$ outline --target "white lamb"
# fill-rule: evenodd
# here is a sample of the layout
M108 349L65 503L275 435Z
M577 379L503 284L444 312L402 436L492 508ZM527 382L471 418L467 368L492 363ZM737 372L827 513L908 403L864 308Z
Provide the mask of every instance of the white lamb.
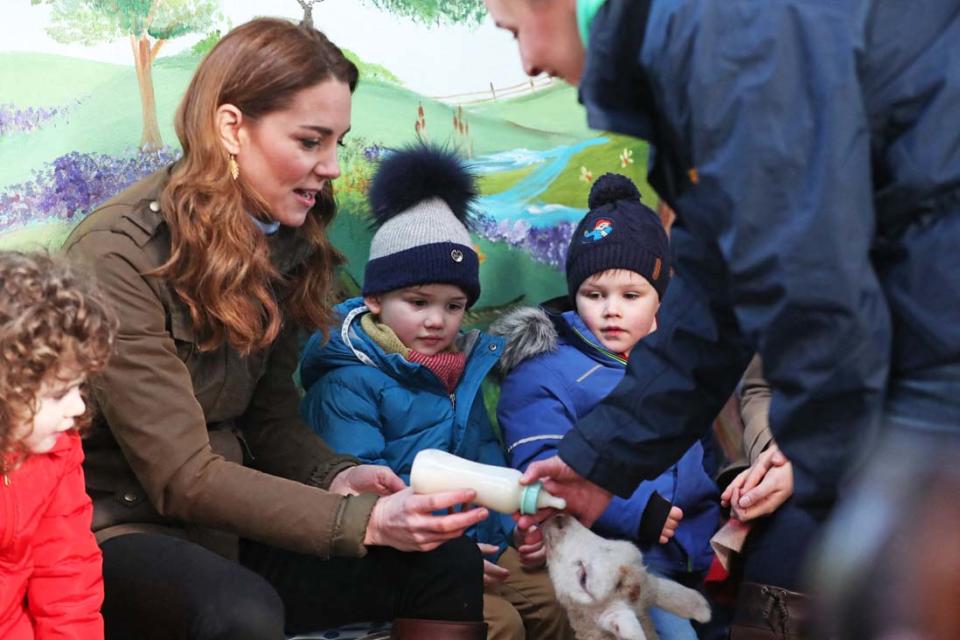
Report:
M607 540L594 533L570 516L558 514L543 523L549 573L559 601L567 611L570 622L579 640L657 640L658 636L647 612L648 607L655 606L683 617L705 622L711 618L710 607L701 594L674 582L648 573L643 565L641 552L631 542Z

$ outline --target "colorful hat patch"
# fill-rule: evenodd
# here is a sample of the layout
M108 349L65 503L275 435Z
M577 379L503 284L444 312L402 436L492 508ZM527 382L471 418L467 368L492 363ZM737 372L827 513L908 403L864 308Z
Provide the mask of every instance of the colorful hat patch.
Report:
M614 232L614 226L611 220L604 218L600 218L595 223L592 229L588 229L584 231L584 242L590 242L599 241Z

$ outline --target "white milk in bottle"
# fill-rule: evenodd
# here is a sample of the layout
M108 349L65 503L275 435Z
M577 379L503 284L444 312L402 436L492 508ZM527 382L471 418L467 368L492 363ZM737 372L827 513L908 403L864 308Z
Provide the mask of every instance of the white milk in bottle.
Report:
M566 505L565 500L554 496L543 490L540 481L526 486L519 483L522 473L514 469L477 463L437 449L426 449L419 452L414 459L410 475L411 485L416 493L429 494L470 488L476 492L475 503L503 513L534 514L538 509L549 507L564 509Z

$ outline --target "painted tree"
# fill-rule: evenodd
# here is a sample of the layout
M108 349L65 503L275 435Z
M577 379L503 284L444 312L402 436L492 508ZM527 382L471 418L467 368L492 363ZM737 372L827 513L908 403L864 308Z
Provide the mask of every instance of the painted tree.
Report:
M120 38L129 37L140 92L143 126L140 144L143 149L157 149L163 145L157 118L152 72L152 66L161 48L167 41L190 33L203 32L220 20L219 0L30 0L33 5L43 4L52 5L51 23L47 30L50 36L60 43L79 43L87 46Z
M479 24L485 14L485 8L483 0L363 0L368 4L395 14L428 24Z
M303 11L303 16L302 23L308 27L312 27L314 26L312 13L314 5L322 2L325 0L297 0Z

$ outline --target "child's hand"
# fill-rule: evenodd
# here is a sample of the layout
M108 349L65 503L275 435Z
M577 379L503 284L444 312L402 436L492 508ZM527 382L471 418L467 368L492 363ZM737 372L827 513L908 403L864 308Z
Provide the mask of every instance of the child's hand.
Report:
M660 544L665 544L674 536L679 525L684 515L682 510L678 507L672 506L669 513L660 536L659 541Z
M519 526L514 529L514 544L518 551L520 562L523 568L529 570L533 570L538 569L546 564L546 551L542 531L538 526L532 526L527 529L521 529Z
M375 493L382 496L387 496L402 490L406 487L405 483L388 467L380 465L358 465L345 469L335 476L329 487L329 491L343 495L357 495L361 493Z
M500 583L507 579L510 574L509 570L494 563L484 558L483 565L484 573L483 577L484 587L489 587ZM499 546L483 543L478 543L481 552L484 556L494 554L499 551Z

